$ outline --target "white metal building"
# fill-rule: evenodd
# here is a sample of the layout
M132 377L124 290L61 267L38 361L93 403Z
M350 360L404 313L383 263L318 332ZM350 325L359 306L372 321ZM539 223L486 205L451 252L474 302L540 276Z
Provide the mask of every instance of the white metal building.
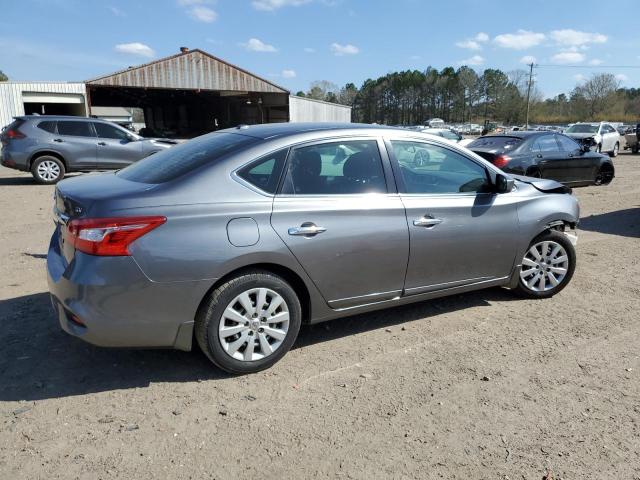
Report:
M86 94L86 87L84 83L80 82L67 83L63 82L13 82L0 82L0 128L10 123L13 117L32 113L43 114L87 116Z
M351 107L302 97L290 95L289 100L289 122L342 122L351 123Z

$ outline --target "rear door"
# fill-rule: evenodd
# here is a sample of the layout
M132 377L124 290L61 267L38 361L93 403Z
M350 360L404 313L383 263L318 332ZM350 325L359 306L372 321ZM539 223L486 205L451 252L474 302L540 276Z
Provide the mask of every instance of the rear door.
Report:
M129 134L123 130L107 123L97 122L92 122L98 137L97 147L97 164L99 169L118 169L123 168L140 159L143 153L141 142L131 140Z
M281 193L275 197L272 216L272 226L314 282L330 306L336 309L391 299L401 294L403 286L409 250L409 240L403 204L394 189L386 152L380 150L381 140L369 137L318 142L291 149Z
M497 195L490 192L487 170L485 166L451 148L420 140L390 139L389 146L402 200L405 206L410 237L410 253L405 284L405 294L410 295L500 279L509 276L513 267L518 239L517 198L511 193Z
M55 149L61 153L70 168L77 170L92 170L96 168L97 143L97 138L91 122L80 120L59 120L57 123L57 133L53 139Z

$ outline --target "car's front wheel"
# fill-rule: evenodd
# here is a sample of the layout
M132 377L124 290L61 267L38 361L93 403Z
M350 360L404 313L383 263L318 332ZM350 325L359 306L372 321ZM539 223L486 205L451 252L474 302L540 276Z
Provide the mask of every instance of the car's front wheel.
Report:
M65 172L64 164L57 158L53 156L45 155L37 158L33 163L31 169L32 174L37 183L42 184L55 184L64 178Z
M520 278L517 290L522 295L532 298L548 298L561 291L570 281L575 270L576 256L574 247L569 240L563 233L551 230L541 234L532 241L523 258L520 273Z
M613 158L617 157L617 156L619 152L619 143L617 143L614 145L614 149L611 151L610 156Z
M250 271L232 278L214 290L197 316L195 324L195 336L200 347L213 363L225 371L235 374L253 373L270 367L283 357L292 346L296 339L301 325L301 307L299 299L294 290L283 278L266 271Z

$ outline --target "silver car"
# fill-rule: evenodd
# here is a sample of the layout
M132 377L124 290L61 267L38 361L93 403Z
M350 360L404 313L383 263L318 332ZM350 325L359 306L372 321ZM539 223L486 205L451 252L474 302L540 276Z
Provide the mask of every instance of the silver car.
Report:
M94 118L67 116L49 116L30 115L18 117L0 133L0 140L2 147L0 162L3 166L32 173L36 182L43 184L53 184L63 179L66 172L119 169L143 158L172 146L174 141L163 139L146 139L113 123Z
M54 212L56 225L49 247L47 265L50 293L62 329L94 345L126 347L167 347L190 351L194 340L217 366L232 373L256 372L272 365L292 347L302 324L320 322L360 313L488 287L504 286L532 298L548 298L566 287L575 270L574 229L579 219L579 205L569 189L551 180L509 176L478 156L443 139L403 129L347 124L276 124L234 128L208 134L133 164L118 172L64 180L56 187Z

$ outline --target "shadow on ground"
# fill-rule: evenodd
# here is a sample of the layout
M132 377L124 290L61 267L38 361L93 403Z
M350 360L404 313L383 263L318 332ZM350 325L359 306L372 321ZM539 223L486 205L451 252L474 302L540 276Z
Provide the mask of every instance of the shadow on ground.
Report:
M47 292L0 301L0 375L2 386L0 390L0 401L38 400L122 389L145 387L152 383L165 382L186 382L229 378L229 376L213 366L196 347L193 352L159 350L110 349L91 346L63 332L56 322ZM516 298L506 290L490 289L346 318L303 328L294 348L307 347L318 343L420 319L427 321L430 317L475 306L489 306L492 300L506 301Z
M0 186L19 186L30 185L34 186L37 185L32 176L30 174L29 176L11 177L0 177Z
M635 238L640 238L640 207L610 212L598 215L594 215L580 219L579 229L589 231Z

